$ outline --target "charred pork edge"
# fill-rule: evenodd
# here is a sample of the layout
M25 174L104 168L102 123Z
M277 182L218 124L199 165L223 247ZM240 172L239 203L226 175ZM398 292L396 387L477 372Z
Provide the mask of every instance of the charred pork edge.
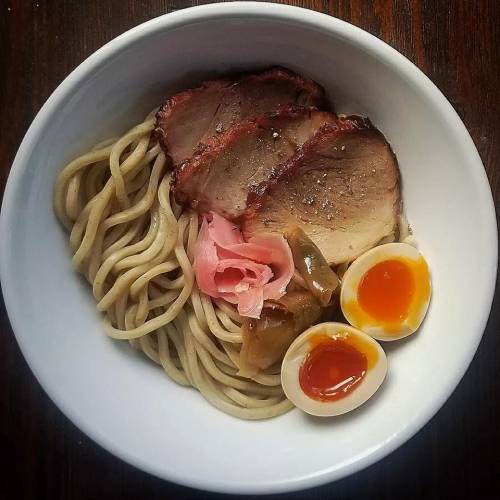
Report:
M328 110L327 102L323 87L313 80L308 78L305 78L283 67L278 66L274 66L257 73L249 71L245 72L235 73L233 76L229 75L223 78L208 80L204 81L198 86L177 93L166 100L164 104L160 107L155 116L156 122L154 134L165 154L169 155L167 147L165 143L165 134L163 128L158 124L163 120L167 119L174 105L185 100L194 92L200 91L212 85L221 85L221 88L228 87L232 85L240 83L245 80L250 80L254 79L258 82L273 78L293 79L302 89L297 97L306 90L309 90L311 94L316 93L320 101L319 109L323 109Z
M181 184L187 181L190 175L192 175L200 168L202 163L216 157L221 154L226 147L245 133L249 133L262 129L271 128L273 120L278 119L296 119L304 115L311 115L314 111L318 111L316 108L293 105L287 105L265 115L238 123L220 134L212 137L205 143L199 146L192 157L184 162L178 167L174 169L173 180L173 188L176 201L185 204L189 202L183 192L179 189Z
M319 144L324 140L325 135L330 134L337 136L363 131L371 131L380 135L387 143L383 134L374 127L368 118L363 117L356 115L338 117L335 122L326 124L321 127L312 138L307 141L294 155L276 167L271 173L269 179L255 186L251 186L248 193L245 213L241 217L242 222L247 219L253 217L257 211L261 208L267 195L271 195L275 186L288 176L293 175L299 167L303 158ZM389 144L390 151L398 167L397 160ZM399 167L398 170L398 181L399 179Z

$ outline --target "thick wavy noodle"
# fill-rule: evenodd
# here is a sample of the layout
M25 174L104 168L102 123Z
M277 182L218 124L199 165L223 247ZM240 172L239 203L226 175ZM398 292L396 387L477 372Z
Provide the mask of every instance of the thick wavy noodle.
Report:
M150 113L144 122L131 129L122 137L105 142L68 164L59 175L56 183L54 205L57 216L69 232L74 266L91 284L98 309L105 314L104 329L111 338L128 341L161 367L170 378L179 384L196 388L214 406L233 416L249 419L263 419L284 413L294 406L283 395L278 366L251 379L239 376L239 353L242 340L241 319L231 305L208 297L197 289L193 269L193 250L199 227L198 215L175 204L170 189L170 174L165 156L153 135L154 113Z

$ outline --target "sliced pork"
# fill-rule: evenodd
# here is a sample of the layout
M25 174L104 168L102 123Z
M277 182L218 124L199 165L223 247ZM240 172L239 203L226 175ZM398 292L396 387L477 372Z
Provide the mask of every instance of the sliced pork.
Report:
M246 211L242 219L242 229L245 237L250 238L262 232L275 232L282 233L288 228L299 226L319 248L329 264L338 264L352 260L394 232L400 207L399 173L396 159L383 135L366 120L358 117L347 117L325 126L278 170L274 172L271 180L263 183L251 193Z
M245 75L235 80L227 79L207 81L197 88L178 93L166 101L157 114L156 134L165 151L176 166L191 156L198 145L215 135L221 133L240 121L254 118L274 110L282 106L293 105L322 108L325 102L323 89L313 81L302 77L282 68L273 68L261 73Z
M267 180L273 171L290 157L325 124L335 120L335 116L330 113L303 108L283 108L272 115L240 123L207 141L203 148L177 170L174 188L175 195L178 202L190 205L202 214L212 210L229 219L236 220L245 210L248 193L263 181Z

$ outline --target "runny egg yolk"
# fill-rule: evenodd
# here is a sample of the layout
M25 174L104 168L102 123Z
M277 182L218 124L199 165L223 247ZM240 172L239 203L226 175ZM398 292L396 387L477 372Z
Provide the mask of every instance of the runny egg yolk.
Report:
M376 355L368 348L369 353L364 353L353 339L334 338L326 336L318 336L312 344L312 348L304 359L299 371L299 383L305 394L311 398L321 401L333 401L341 399L353 391L361 381L372 364Z
M372 317L383 322L394 323L405 319L408 315L414 294L415 286L412 272L408 265L402 260L391 259L380 262L368 270L362 277L358 288L357 299L362 309Z

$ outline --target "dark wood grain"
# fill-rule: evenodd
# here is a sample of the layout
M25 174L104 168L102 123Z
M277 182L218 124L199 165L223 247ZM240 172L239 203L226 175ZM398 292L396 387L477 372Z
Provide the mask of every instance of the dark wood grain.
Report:
M438 86L452 103L467 126L483 160L494 195L498 213L500 201L500 7L499 0L372 0L331 1L313 0L287 2L327 13L348 21L380 37L418 65ZM469 498L473 499L500 498L500 301L498 288L486 333L468 373L448 402L419 434L387 458L354 476L324 487L288 496L299 499L424 498L428 499ZM64 417L40 388L18 350L2 303L0 314L0 449L3 464L0 475L0 499L182 499L213 499L217 496L172 485L152 477L125 464L101 449ZM15 151L35 114L60 81L89 54L126 29L159 15L203 2L148 0L37 0L0 0L0 184L2 192Z

